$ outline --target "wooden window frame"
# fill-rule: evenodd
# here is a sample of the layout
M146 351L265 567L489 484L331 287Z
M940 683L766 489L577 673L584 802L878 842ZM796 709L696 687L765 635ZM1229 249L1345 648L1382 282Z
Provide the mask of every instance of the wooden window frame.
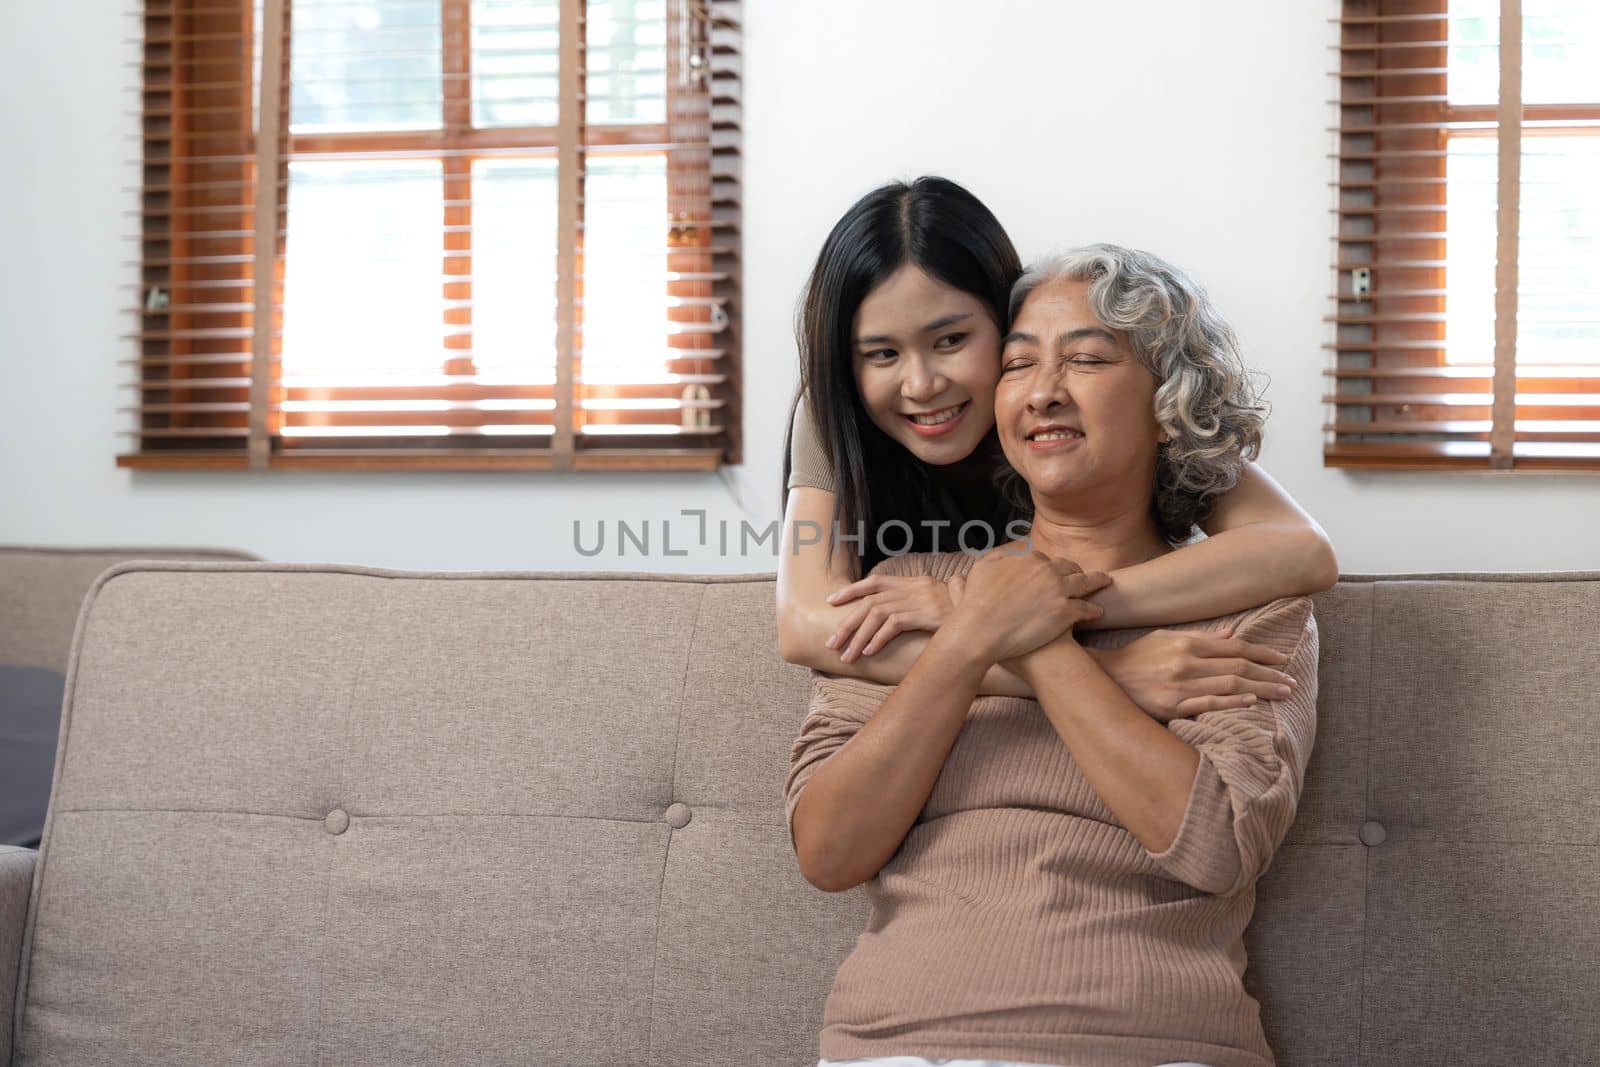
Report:
M1338 46L1339 110L1335 234L1334 341L1323 347L1330 352L1331 418L1323 426L1325 467L1403 470L1600 471L1600 455L1517 455L1518 440L1600 441L1600 433L1516 434L1517 418L1600 419L1600 404L1518 412L1517 388L1540 393L1600 394L1600 364L1590 373L1518 378L1516 324L1521 139L1552 134L1600 134L1600 104L1521 104L1521 1L1501 0L1500 53L1503 59L1497 105L1450 105L1447 85L1449 0L1345 0ZM1488 369L1449 364L1444 346L1447 160L1451 137L1498 136L1499 177L1494 364ZM1486 420L1434 402L1445 392L1483 392ZM1452 455L1442 437L1488 444L1488 455ZM1370 268L1370 296L1355 293L1355 270Z
M263 26L284 28L262 36L259 99L280 104L260 109L258 130L248 102L255 74L252 0L146 0L141 119L145 128L139 303L137 377L136 450L117 456L118 467L145 469L707 470L740 461L739 3L735 0L667 0L667 104L661 122L586 126L585 0L561 0L559 120L557 126L474 128L471 111L471 0L441 0L441 127L422 131L292 133L288 128L288 43L292 0L263 0ZM472 399L471 316L471 167L476 154L537 153L558 159L557 358L552 432L545 448L439 447L397 436L378 447L306 447L284 442L280 361L288 161L356 152L438 159L442 170L442 290L446 332L440 370L463 381L427 390L429 397ZM664 332L663 345L674 354L669 379L691 382L680 405L717 404L722 426L711 436L688 425L666 445L627 433L620 448L578 437L574 407L581 398L649 396L666 386L593 385L581 383L582 215L581 167L588 150L626 154L631 147L665 157L668 181L663 253L671 265L668 319L690 325L687 344ZM719 332L710 348L691 336L715 317ZM212 352L200 335L227 331L223 349ZM256 313L255 292L271 292L270 314ZM181 292L191 305L157 300ZM628 426L645 419L624 414L612 418ZM276 173L277 182L255 182L260 173ZM216 168L231 167L220 184Z

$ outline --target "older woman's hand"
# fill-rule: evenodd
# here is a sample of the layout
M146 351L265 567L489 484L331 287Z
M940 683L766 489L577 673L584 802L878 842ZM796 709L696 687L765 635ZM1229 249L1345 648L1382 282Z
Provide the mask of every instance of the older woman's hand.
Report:
M1078 624L1098 617L1104 609L1084 599L1111 583L1105 572L1086 573L1072 561L1008 546L990 552L976 562L964 581L952 580L950 587L956 604L943 629L953 633L991 664L1019 657L1067 633Z
M1287 662L1287 657L1273 648L1232 637L1230 631L1202 633L1162 629L1151 632L1121 648L1098 652L1095 657L1104 671L1120 685L1134 703L1162 724L1209 711L1250 707L1258 700L1285 700L1296 679L1276 668Z

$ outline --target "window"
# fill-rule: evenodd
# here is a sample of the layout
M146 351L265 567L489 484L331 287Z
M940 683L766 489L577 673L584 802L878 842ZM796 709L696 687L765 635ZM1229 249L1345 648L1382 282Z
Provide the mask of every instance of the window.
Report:
M739 459L739 8L729 0L145 0L142 105L144 135L136 344L137 440L118 465L145 468L703 469Z
M1345 0L1340 28L1335 327L1324 464L1338 467L1600 470L1600 10L1589 0Z

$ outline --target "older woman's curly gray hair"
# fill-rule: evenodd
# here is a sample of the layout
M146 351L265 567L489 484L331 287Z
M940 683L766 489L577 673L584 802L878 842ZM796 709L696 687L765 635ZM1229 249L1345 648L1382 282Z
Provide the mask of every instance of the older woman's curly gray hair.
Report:
M1178 268L1151 254L1110 244L1094 244L1043 260L1028 269L1011 289L1009 312L1013 322L1030 293L1044 284L1060 280L1086 281L1091 306L1103 325L1126 333L1134 351L1159 382L1154 398L1155 418L1171 440L1160 446L1152 513L1166 541L1177 545L1191 538L1194 526L1209 514L1216 498L1236 485L1245 461L1258 457L1267 409L1255 391L1239 353L1236 337L1200 285ZM1006 464L998 474L998 484L1023 515L1032 515L1031 495L1020 477Z

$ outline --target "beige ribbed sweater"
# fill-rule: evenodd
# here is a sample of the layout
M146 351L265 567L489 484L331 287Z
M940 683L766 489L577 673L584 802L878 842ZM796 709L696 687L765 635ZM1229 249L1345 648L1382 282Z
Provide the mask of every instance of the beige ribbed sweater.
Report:
M1309 599L1299 596L1220 618L1167 628L1205 632L1235 623L1237 636L1285 651L1298 686L1290 699L1172 721L1168 728L1202 755L1179 833L1166 853L1150 854L1099 799L1036 701L1004 697L977 698L922 812L893 857L866 886L873 907L868 925L841 966L825 1007L819 1055L831 1060L900 1054L939 1058L990 1058L1081 1067L1142 1067L1185 1058L1217 1067L1266 1067L1274 1062L1261 1026L1258 1002L1241 985L1247 961L1241 937L1254 910L1254 885L1291 826L1315 735L1318 637ZM867 722L893 689L868 682L816 674L809 714L793 747L785 788L791 836L796 803L810 776ZM894 557L879 568L886 573L948 576L969 571L974 558L959 553ZM1120 648L1150 629L1080 632L1085 647Z

